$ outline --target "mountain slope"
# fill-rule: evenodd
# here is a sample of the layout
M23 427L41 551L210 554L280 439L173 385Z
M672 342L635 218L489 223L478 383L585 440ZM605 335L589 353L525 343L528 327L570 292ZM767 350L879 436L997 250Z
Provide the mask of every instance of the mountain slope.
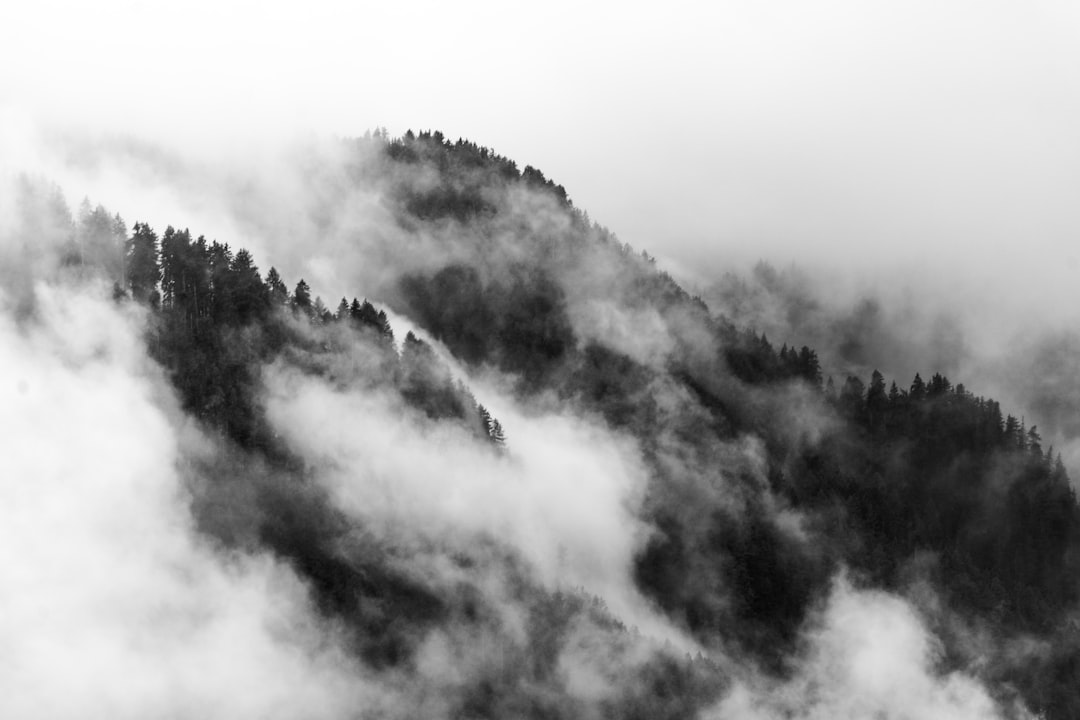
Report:
M275 268L261 275L252 254L169 227L161 233L86 206L75 223L58 204L28 190L23 230L59 237L62 274L107 276L118 306L146 306L148 352L166 373L185 412L213 436L213 449L190 459L191 509L199 530L230 552L270 551L305 581L317 609L366 669L419 684L408 711L452 717L679 717L721 712L748 686L763 695L759 705L782 717L785 699L816 666L808 647L837 607L894 609L875 592L903 596L942 645L926 671L932 679L956 673L982 681L1005 716L1016 699L1051 718L1080 713L1076 690L1079 511L1065 468L1032 428L937 373L902 389L879 374L834 382L814 350L786 337L780 349L736 318L722 317L573 206L563 187L478 145L428 132L391 140L380 134L345 143L316 217L329 234L340 221L333 208L355 194L374 196L392 222L375 239L357 237L357 261L380 266L371 288L349 288L333 313L302 279L290 290ZM545 465L555 449L580 447L623 457L610 498L599 465ZM597 584L564 558L595 540L600 547L582 555ZM420 328L398 342L389 317L406 316ZM557 444L548 417L566 418L573 441ZM454 673L429 671L437 653L460 659ZM572 517L574 505L605 508L612 515ZM517 528L487 515L487 503L517 518ZM529 525L534 514L554 523L550 537ZM360 427L336 427L339 418L359 419ZM506 407L517 426L489 407ZM533 550L550 540L551 554Z

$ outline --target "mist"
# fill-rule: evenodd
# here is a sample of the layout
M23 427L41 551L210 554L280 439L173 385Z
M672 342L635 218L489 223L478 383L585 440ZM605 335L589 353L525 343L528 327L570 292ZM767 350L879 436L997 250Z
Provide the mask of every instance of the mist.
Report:
M568 319L585 349L598 342L624 353L644 368L663 431L646 449L632 433L558 395L522 396L518 379L492 366L457 362L451 348L419 329L457 376L502 420L512 441L502 452L461 427L436 422L363 378L377 350L350 334L325 336L302 321L296 327L317 348L344 344L344 356L308 349L259 368L259 396L272 434L300 465L302 484L230 450L180 407L138 335L145 319L133 305L110 303L108 286L63 261L68 231L59 222L38 253L50 262L22 262L16 273L31 279L24 311L12 314L10 363L21 397L40 384L58 389L66 402L43 404L68 424L54 429L49 417L20 425L28 455L14 457L13 473L33 484L14 486L12 548L27 518L59 512L63 533L36 525L63 555L72 541L118 579L105 585L66 569L70 622L96 651L117 643L117 677L139 662L139 642L117 618L148 615L155 625L133 632L159 648L176 642L170 612L199 619L181 623L182 656L143 661L147 690L115 690L106 678L87 686L88 701L131 714L157 705L184 717L217 706L244 716L268 717L317 704L326 717L405 715L452 716L473 683L491 681L540 650L532 594L584 593L600 602L599 618L576 619L555 645L553 681L579 710L592 713L621 699L656 664L704 652L735 678L731 687L717 677L700 692L721 699L702 716L733 717L784 712L818 685L830 688L819 712L863 712L846 704L876 688L868 702L884 710L912 691L920 704L912 712L1007 716L976 675L938 670L931 613L898 596L854 588L823 564L822 576L840 578L821 588L822 615L796 627L806 665L781 684L738 644L728 647L720 634L693 635L682 619L640 592L638 558L669 532L643 519L657 508L674 515L696 542L705 542L719 505L738 534L739 515L765 502L763 521L793 556L818 563L811 521L769 490L764 446L752 436L737 437L702 452L681 437L693 399L659 373L678 346L705 359L713 340L695 330L692 317L633 307L641 301L633 272L605 266L606 250L586 251L587 261L555 275L566 296ZM367 287L376 302L390 302L399 338L418 323L404 314L416 303L392 278L434 272L443 264L475 259L480 243L491 279L530 256L508 230L527 218L529 235L543 237L569 228L557 205L542 193L506 194L510 217L485 224L446 223L412 230L394 219L390 189L426 184L425 175L377 176L373 185L345 191L346 157L309 147L286 152L275 178L237 182L242 193L212 171L191 182L173 166L160 171L163 187L196 206L195 217L224 217L259 241L267 254L308 271L318 287ZM388 643L404 643L415 658L405 670L382 667L383 641L364 635L382 610L361 608L358 616L328 614L326 602L342 602L321 576L303 577L311 551L350 558L361 584L384 572L416 625ZM103 497L72 494L66 485L82 466L97 467L102 452L102 481L115 476L157 479L145 504L129 508L143 522L114 533L112 493L143 498L138 487L109 486ZM207 678L192 668L222 661L222 648L197 642L261 611L270 615L255 628L228 629L235 666L253 676ZM692 591L709 593L721 618L741 601L714 571L703 570ZM820 401L807 395L789 431L795 437L833 423ZM37 570L15 580L32 608L55 594L47 574ZM278 684L279 696L249 689L266 666L303 684L303 692ZM865 677L833 663L849 656L890 657L890 664ZM49 659L19 667L34 688L73 680L49 675ZM259 529L286 505L310 508L298 527ZM57 208L46 204L12 224L10 247L42 222L24 223ZM178 581L162 574L161 563L189 579L164 607L157 593ZM886 635L844 632L853 616L867 627L899 627ZM138 431L95 421L115 406ZM314 156L325 173L304 186L297 178ZM60 454L39 446L57 429L68 443ZM42 467L39 457L70 457L77 466ZM47 556L13 567L49 568L57 562ZM59 653L49 636L21 642L46 644L46 659ZM660 467L673 485L659 489L650 476ZM616 249L632 269L652 263ZM69 514L90 527L81 535L63 520ZM424 593L434 593L443 609L427 608ZM140 440L138 449L112 445L117 439ZM295 555L300 566L284 562L271 551ZM119 549L130 542L142 549L135 557ZM634 631L612 635L612 621ZM253 604L234 610L235 597ZM130 453L144 453L145 469Z
M0 433L5 439L0 585L13 589L0 630L9 651L5 714L22 717L279 717L640 716L658 696L689 718L1035 717L1008 678L1058 651L1033 639L1027 656L1014 650L1022 641L937 590L943 570L918 549L889 567L903 582L867 577L838 558L885 552L834 529L854 520L830 505L799 504L777 487L798 451L814 457L855 436L831 401L797 382L757 388L716 359L736 346L711 332L722 321L766 335L776 348L810 346L836 384L879 370L902 389L939 372L1038 428L1074 477L1080 476L1076 219L1079 15L1059 2L866 8L862 4L670 6L671 21L642 6L616 13L551 6L518 14L494 6L349 9L327 1L296 8L238 3L159 11L119 2L91 8L59 2L20 10L0 28L0 327ZM251 252L263 276L274 266L290 288L302 277L332 312L339 298L370 300L393 328L393 354L369 336L280 313L291 348L261 355L259 334L227 336L246 366L261 449L231 438L188 401L154 341L163 321L71 256L83 198L131 222L182 228ZM479 186L477 215L423 214L402 200L444 188L438 165L387 161L384 127L461 136L544 172L567 195L466 170L454 182ZM502 424L507 443L493 445L483 428L417 406L401 388L407 333L429 347L446 375ZM563 323L543 327L579 365L502 354L490 345L533 317L526 312L495 324L485 307L513 307L526 295ZM1004 486L1010 462L998 459L988 475ZM791 584L755 585L773 571Z
M377 704L380 697L366 686L356 666L334 640L333 629L315 615L303 585L290 570L268 555L223 555L195 531L179 466L206 441L170 400L159 371L146 359L138 333L143 317L116 311L95 287L72 290L41 283L35 289L36 321L20 326L4 313L1 367L4 373L2 430L6 439L3 463L3 584L8 589L0 631L8 648L2 705L7 716L65 718L107 715L132 718L155 714L188 717L344 717L356 703Z
M868 8L848 2L756 8L740 3L671 6L672 22L658 22L644 6L611 15L600 9L577 11L573 29L559 22L558 6L520 16L480 2L450 14L418 5L407 44L380 30L400 22L397 11L385 7L354 14L332 1L305 5L303 14L286 5L194 4L181 13L135 8L119 2L93 8L58 2L18 10L4 26L0 148L6 166L40 171L62 186L73 207L85 194L156 225L179 219L267 256L259 240L266 228L247 228L203 186L208 175L265 199L285 146L387 126L395 134L426 128L473 139L541 168L568 188L574 201L635 248L647 250L679 279L703 291L733 267L745 274L760 259L780 269L792 264L821 281L823 301L847 307L872 294L889 308L911 297L929 318L950 314L972 355L963 371L982 376L988 393L1002 388L985 366L1013 363L1002 349L1039 344L1038 333L1065 331L1076 322L1076 196L1080 101L1072 79L1080 21L1067 3L1039 2L1020 10L1003 3L909 4L902 8ZM560 51L543 60L516 50L518 39L539 46L559 36ZM913 367L937 371L934 353L922 353L894 371L906 385ZM312 219L293 215L272 223L281 236L303 234ZM436 66L456 80L414 91L411 81ZM465 49L451 39L482 31L489 49ZM35 44L63 48L18 71ZM164 52L158 42L183 36L184 52ZM611 63L594 57L595 37L602 40ZM500 87L501 102L485 103L489 87ZM302 251L287 259L307 276ZM284 185L269 194L277 200L294 192ZM114 148L106 160L97 154L103 144ZM110 199L130 197L131 211ZM515 57L493 66L484 57ZM883 351L866 364L885 365ZM70 19L57 28L52 13Z

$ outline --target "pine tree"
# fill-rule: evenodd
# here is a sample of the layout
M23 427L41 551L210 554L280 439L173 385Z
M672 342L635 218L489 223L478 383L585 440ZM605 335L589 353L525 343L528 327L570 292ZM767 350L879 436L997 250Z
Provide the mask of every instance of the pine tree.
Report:
M283 307L287 305L289 301L289 293L276 268L271 267L267 273L266 284L269 292L269 296L271 304L276 307Z
M148 303L155 306L159 303L160 296L157 289L157 285L160 279L160 271L158 262L158 237L146 223L135 223L133 230L133 234L128 242L127 255L128 283L133 299L141 303Z
M360 306L358 313L358 319L365 325L377 331L382 332L382 323L379 318L379 314L372 304L365 299Z
M269 303L269 296L268 287L264 285L251 255L246 249L240 249L234 257L230 268L233 286L233 301L237 318L241 323L245 323L262 314Z
M1037 426L1033 425L1026 433L1026 449L1033 455L1042 458L1041 436L1037 431Z
M1015 417L1010 414L1006 417L1004 424L1002 441L1007 448L1017 447L1019 443L1017 438L1020 434L1020 424Z
M393 331L385 311L379 309L377 316L381 336L384 341L389 344L393 344L394 338Z
M804 345L799 352L798 362L800 375L812 385L816 388L820 389L822 384L822 374L819 360L815 351Z
M206 268L201 274L209 277L209 285L201 288L197 279L194 285L196 305L210 305L209 313L219 322L225 324L234 324L237 318L236 309L236 298L237 286L233 272L235 258L229 245L214 241L207 249L205 237L200 236L195 245L196 252L201 248L205 248ZM206 294L211 296L208 303L199 297Z
M926 387L920 375L916 373L909 392L909 397L914 401L921 401L926 395Z
M1060 452L1056 456L1053 469L1053 476L1057 479L1067 480L1067 471L1062 459Z
M167 309L175 305L176 295L180 285L181 265L181 252L178 246L177 232L173 226L169 225L163 233L160 243L160 276L161 298L162 305Z
M856 420L863 420L865 415L865 387L863 382L856 376L848 376L840 392L839 400L841 408L843 408L851 419Z
M504 446L506 442L506 437L500 422L492 416L490 426L490 431L489 435L492 441L498 446Z
M112 226L113 243L116 257L115 264L116 271L113 276L119 284L121 288L127 287L127 256L126 252L127 234L127 228L126 224L120 215L116 214L113 219Z
M951 384L947 378L939 373L935 373L932 377L927 389L927 395L930 397L936 397L948 393L951 389Z
M989 438L993 446L1000 446L1003 441L1003 437L1005 433L1005 421L1002 415L999 401L990 401L988 404L988 422Z
M126 236L126 227L118 215L112 218L101 204L91 209L88 199L84 199L80 207L79 217L76 229L76 252L83 263L104 272L107 277L115 281L123 282L123 272Z
M488 410L481 404L477 404L476 409L482 427L487 437L491 438L492 426L492 418Z
M302 313L309 317L312 315L312 301L310 293L310 288L304 279L300 278L296 286L291 301L291 305L294 313Z
M869 414L869 418L872 428L881 429L884 423L885 413L888 407L888 400L885 389L884 379L881 373L875 369L872 374L870 383L866 395L866 407Z

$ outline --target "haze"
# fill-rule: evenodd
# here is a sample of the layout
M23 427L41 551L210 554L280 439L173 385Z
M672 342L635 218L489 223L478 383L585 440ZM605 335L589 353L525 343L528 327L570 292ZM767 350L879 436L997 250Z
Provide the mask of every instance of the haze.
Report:
M706 288L723 270L746 268L758 259L805 268L844 303L868 291L915 299L929 314L948 306L980 355L992 354L1023 330L1067 327L1077 319L1080 214L1074 207L1080 184L1080 11L1070 2L929 2L757 2L510 5L490 2L394 4L207 2L166 5L108 0L99 3L45 2L0 10L0 153L4 166L35 170L59 182L74 205L86 194L126 214L161 223L177 221L176 202L119 166L96 172L73 168L70 136L134 138L206 163L252 162L287 138L355 135L383 125L393 134L428 128L471 139L542 171L565 186L576 204L637 249L646 249L692 288ZM210 222L202 231L226 239L235 228ZM199 219L198 208L185 207L185 222Z
M1063 3L757 2L573 5L208 2L166 6L109 0L93 4L48 2L0 10L0 372L1 435L11 439L0 506L0 586L16 589L0 623L20 690L0 693L0 716L177 717L460 717L475 687L493 699L527 697L536 657L567 676L566 701L597 709L616 696L634 702L646 664L707 649L712 686L700 718L859 717L1030 717L1006 677L1043 703L1073 689L1057 670L1075 666L1074 603L1075 514L1065 468L1080 477L1080 344L1076 197L1080 178L1080 11ZM741 325L768 332L775 350L722 324L528 174L497 186L497 212L430 218L403 209L451 150L436 139L333 143L381 126L392 136L426 128L475 141L562 184L576 205ZM915 371L946 373L975 394L998 397L1016 432L983 442L980 466L961 432L935 431L937 395L862 392L874 367L906 387ZM80 257L110 260L137 220L162 232L162 259L142 225L116 287L60 252L76 230ZM535 608L569 587L598 599L553 646ZM334 307L344 292L387 306L388 316L358 302L331 320L302 288ZM389 162L399 147L435 152L425 163ZM959 391L954 406L993 419L988 406ZM461 405L460 417L430 411L438 397ZM817 363L844 393L821 392ZM389 659L400 631L411 654ZM788 652L782 677L765 665ZM612 634L607 613L634 632ZM46 188L61 188L77 219Z

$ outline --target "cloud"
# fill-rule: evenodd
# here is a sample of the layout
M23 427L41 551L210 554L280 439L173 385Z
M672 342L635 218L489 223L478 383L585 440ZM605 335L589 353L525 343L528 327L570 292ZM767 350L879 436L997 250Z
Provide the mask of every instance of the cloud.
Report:
M708 59L714 93L669 66L647 67L663 56L645 12L621 18L628 58L634 76L600 84L620 118L597 133L573 131L589 143L537 141L547 154L517 152L513 142L544 107L545 129L557 114L509 62L503 87L527 92L510 131L461 121L463 132L550 172L603 221L693 278L748 259L800 260L820 280L734 316L784 329L771 340L838 349L833 372L884 370L905 385L915 370L946 372L979 393L996 394L985 363L1023 323L1073 319L1071 254L1048 270L1043 256L1060 251L1074 179L1063 169L1076 143L1041 142L1046 115L1002 111L1028 82L971 84L983 76L950 51L949 35L1002 75L1014 69L995 49L1012 35L999 10L972 34L962 12L928 25L930 6L879 14L831 2L828 13L744 11L696 14L680 22L683 58ZM310 613L302 583L266 554L222 556L192 529L179 469L193 432L141 359L131 319L81 293L30 286L44 314L33 332L9 322L4 363L19 375L12 399L40 386L67 390L43 404L9 403L12 436L35 454L13 456L35 483L10 489L41 563L13 561L30 598L56 595L86 658L95 646L133 676L146 702L210 704L226 692L277 674L295 678L330 716L346 702L375 702L326 627ZM168 90L214 74L235 39L227 28L248 22L243 8L216 18L209 7L161 16L148 26L192 35L196 54L162 52L152 31L86 56L116 90L132 64L121 48L143 50L161 81L115 108L80 83L80 129L73 130L56 68L33 90L41 115L0 114L0 156L54 176L78 200L86 193L160 229L170 222L253 251L263 271L276 264L290 285L304 276L332 308L341 292L392 301L398 275L481 255L461 240L485 239L497 262L519 258L507 225L399 227L381 183L431 181L423 172L356 187L339 146L294 138L304 97L349 95L340 130L352 133L367 95L328 66L412 88L383 56L366 64L381 72L357 73L350 56L360 24L342 22L330 5L320 4L293 36L289 14L273 9L263 18L297 49L328 27L333 41L308 54L263 45L179 108ZM632 561L653 530L641 519L648 473L638 445L545 399L542 411L521 408L499 380L473 379L512 439L509 454L499 454L455 429L431 425L377 390L336 388L280 364L265 373L271 419L347 514L404 552L402 563L434 585L447 581L446 557L493 538L517 553L544 588L583 587L604 597L620 619L692 647L633 587ZM805 717L860 716L922 692L917 714L985 710L985 692L964 675L940 676L935 670L936 645L902 601L840 585L830 598L797 679L784 685L750 681L718 710L734 717L804 711ZM560 275L575 333L658 368L684 332L655 311L612 302L608 290L626 291L621 277L603 277L606 258L585 255L577 273ZM754 439L710 449L706 461L666 435L655 450L689 499L710 499L684 510L704 534L712 530L714 505L734 505L730 477L742 473L765 485ZM443 628L423 638L419 673L438 682L469 639ZM522 192L507 203L534 236L557 235L564 220L545 197ZM775 406L790 410L792 436L817 434L824 420L816 399L790 389ZM74 681L53 634L45 632L28 679ZM471 577L513 625L518 608L494 563ZM1033 98L1058 101L1059 73L1041 52L1014 77L1047 71ZM768 507L794 546L813 543L800 515ZM598 665L588 643L575 635L561 662L586 671ZM203 678L199 666L242 649L246 660ZM137 638L176 627L151 660ZM219 704L239 714L297 707L256 697L257 707ZM67 598L38 566L71 574L75 591ZM63 39L85 49L78 31L98 7L65 26ZM606 680L572 677L578 695L601 694ZM574 107L597 107L592 87L567 91ZM54 544L67 533L80 540L76 564ZM170 688L138 671L176 667ZM29 519L40 511L59 515L38 534ZM12 615L31 628L41 619L20 603ZM107 588L86 567L104 567L120 582ZM928 43L928 57L911 60L912 37ZM1008 288L1039 284L1038 298L1020 298ZM499 645L491 638L472 646L475 661ZM639 89L658 85L665 86L642 110ZM461 83L433 82L431 91L462 93ZM1030 47L1034 23L1021 25L1019 48ZM682 396L660 398L676 414L688 404ZM86 493L65 489L88 468ZM1075 97L1065 95L1061 117L1076 115ZM494 83L486 76L472 92L485 99ZM709 47L727 47L719 69ZM67 298L77 321L56 310ZM420 112L406 123L447 116ZM595 51L584 30L577 45ZM90 510L80 518L67 498ZM70 455L78 464L47 466ZM678 138L655 130L678 126Z
M957 274L953 288L939 285L935 279L898 272L885 277L857 273L846 276L834 270L813 273L812 267L790 264L781 268L759 261L751 268L729 271L700 291L712 310L767 335L772 344L807 345L818 351L824 375L833 377L839 387L850 373L866 381L875 368L904 391L918 372L925 378L940 372L972 393L1000 401L1003 411L1038 425L1046 445L1053 444L1062 454L1072 476L1080 475L1080 460L1075 409L1080 405L1073 390L1080 375L1074 358L1077 343L1069 315L1074 305L1059 306L1045 298L1037 298L1042 306L1036 311L1019 303L1002 309L994 304L1008 300L1007 293L988 281L977 289L968 286L968 275Z
M268 418L290 448L314 468L319 481L332 490L337 505L376 536L415 552L429 542L445 555L470 552L492 538L522 558L541 585L551 591L581 589L602 597L620 620L688 649L694 645L650 608L632 584L632 560L651 530L639 517L648 475L635 442L566 412L529 412L488 384L479 398L501 421L509 437L509 450L501 453L453 424L431 423L390 394L370 389L335 389L323 380L278 364L264 372Z
M707 720L857 720L870 717L891 720L910 718L950 720L1031 717L1019 709L1007 714L976 678L963 672L944 669L942 644L927 630L917 612L905 600L885 592L857 589L843 574L836 579L826 604L808 626L805 637L806 648L790 679L783 681L752 679L739 682L718 706L703 714Z
M362 671L336 644L333 628L312 613L304 584L287 568L267 554L222 554L194 529L183 477L184 456L199 435L178 412L158 372L144 355L139 312L103 300L104 289L36 285L36 319L18 324L5 313L0 321L0 429L6 445L0 463L0 581L0 641L4 646L0 714L9 717L64 718L165 716L183 718L340 718L381 701Z

